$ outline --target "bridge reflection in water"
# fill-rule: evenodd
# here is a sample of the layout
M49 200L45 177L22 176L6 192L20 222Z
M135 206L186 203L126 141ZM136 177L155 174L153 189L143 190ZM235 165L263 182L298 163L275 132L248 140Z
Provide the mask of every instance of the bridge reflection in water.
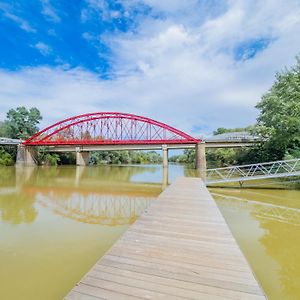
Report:
M15 224L33 222L37 216L39 208L35 205L39 205L57 215L80 222L113 226L132 224L136 219L168 184L168 170L159 166L132 166L128 167L116 166L91 167L93 168L80 167L38 168L33 167L19 168L8 168L1 173L2 180L0 184L0 215L4 221ZM146 180L147 175L161 173L161 181L150 183ZM13 210L10 199L19 198L20 202L14 200ZM27 212L35 212L34 216L26 216ZM136 175L141 182L134 181ZM144 172L146 177L143 182Z
M66 199L62 199L61 195L51 192L47 194L37 193L36 198L37 202L41 205L49 208L56 214L81 222L92 224L98 224L114 226L132 224L136 219L149 205L151 201L156 198L144 197L135 197L110 195L92 194L84 195L76 193L72 194Z

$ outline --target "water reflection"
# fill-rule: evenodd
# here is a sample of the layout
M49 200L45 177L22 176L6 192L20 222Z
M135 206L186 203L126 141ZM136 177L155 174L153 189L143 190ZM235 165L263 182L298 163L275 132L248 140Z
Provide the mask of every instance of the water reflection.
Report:
M81 222L92 224L100 224L114 226L119 225L132 224L136 219L149 205L151 201L156 198L139 197L117 196L94 194L90 194L85 196L77 193L70 195L67 199L62 199L61 196L51 192L50 194L45 195L41 193L37 194L36 198L39 204L52 210L56 214Z
M7 194L0 195L0 215L2 220L9 223L14 224L25 223L30 224L36 219L37 215L37 211L34 206L35 200L30 197L21 194L17 197L15 196L15 192Z
M270 190L257 192L246 190L237 192L233 190L231 191L212 189L215 198L235 237L249 261L269 299L300 299L300 242L299 238L300 224L300 206L299 199L300 191L290 191Z
M278 294L277 299L300 299L300 254L299 231L294 229L292 223L283 225L275 221L261 222L261 228L265 229L265 234L260 238L260 242L264 245L267 254L275 260L278 264L278 275L280 282L281 292L282 298Z
M172 182L177 176L198 176L197 171L180 166L170 165L167 174L161 166L144 166L62 167L15 168L11 167L0 168L0 280L1 284L0 299L11 300L17 299L44 300L62 299L68 291L109 248L147 206L163 190L167 182ZM300 299L300 251L299 226L300 192L284 190L214 189L212 191L233 233L267 294L268 299Z
M19 299L26 300L49 300L62 299L67 293L78 281L113 244L128 227L161 192L166 186L170 180L169 175L161 166L119 166L75 167L71 166L57 167L16 168L12 167L0 168L0 280L1 284L0 293L0 299L11 300ZM178 176L183 176L184 169L177 166L171 166L171 180Z
M79 166L77 167L63 167L27 168L16 168L15 174L17 187L23 186L24 184L38 186L61 186L59 187L68 186L93 187L105 186L113 184L113 185L137 183L156 183L162 185L168 184L168 169L164 168L164 169L159 166L111 166L89 167L83 167ZM156 180L153 182L147 180L149 175ZM157 182L159 172L163 173ZM135 178L139 178L136 182ZM14 176L12 172L11 176Z
M226 207L229 209L239 211L240 209L249 211L253 218L264 220L274 220L278 222L283 222L288 223L294 225L300 226L300 209L291 207L285 206L269 203L264 203L253 200L231 196L228 196L217 193L212 193L212 195L218 199L219 206Z
M15 187L15 180L14 182L15 174L15 168L11 167L1 167L0 165L0 192L1 190L1 189L9 187Z
M36 218L39 211L37 205L49 209L57 215L77 221L92 224L119 225L131 224L146 208L167 185L168 181L168 170L163 171L162 183L148 183L141 180L145 173L153 175L161 170L155 166L132 166L128 167L118 166L105 166L101 167L59 167L37 168L32 167L20 168L0 168L0 216L3 221L13 224L32 223ZM141 182L133 182L132 177L139 175Z

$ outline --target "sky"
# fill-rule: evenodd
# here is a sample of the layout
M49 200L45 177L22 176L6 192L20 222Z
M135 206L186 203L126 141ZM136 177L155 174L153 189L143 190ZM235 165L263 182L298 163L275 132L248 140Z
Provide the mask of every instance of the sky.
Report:
M8 110L19 106L36 107L42 112L41 128L68 117L90 112L112 111L133 113L164 122L197 137L208 135L218 127L242 127L255 123L258 113L255 105L273 84L276 72L294 64L296 55L300 55L300 0L227 0L112 0L34 0L0 1L0 120L4 120Z

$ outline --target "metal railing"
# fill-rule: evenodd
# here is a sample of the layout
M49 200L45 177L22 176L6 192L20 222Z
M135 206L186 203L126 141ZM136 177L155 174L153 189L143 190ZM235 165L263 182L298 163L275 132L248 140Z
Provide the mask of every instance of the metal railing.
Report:
M236 166L220 168L210 169L207 170L206 181L207 184L223 183L228 182L242 182L250 180L285 177L294 176L300 176L300 159L294 159L290 160L287 160L271 162L245 165Z
M0 137L0 145L18 145L23 142L21 141L23 140L17 139L7 138L5 137Z
M237 142L259 142L265 140L261 137L256 135L254 135L248 132L230 132L232 133L228 133L220 134L216 135L205 138L202 139L206 141L207 142L216 142L220 141Z

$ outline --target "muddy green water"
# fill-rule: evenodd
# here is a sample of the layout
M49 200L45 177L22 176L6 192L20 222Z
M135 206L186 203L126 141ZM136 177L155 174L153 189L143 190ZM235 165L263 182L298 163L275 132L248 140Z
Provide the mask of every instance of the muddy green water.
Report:
M166 175L160 166L104 166L100 167L17 168L11 167L0 167L0 299L11 300L61 299L90 268L109 248L166 186ZM284 190L230 189L210 188L234 235L249 261L269 299L300 299L300 191ZM195 176L195 171L179 166L170 166L168 174L170 183L178 176Z

